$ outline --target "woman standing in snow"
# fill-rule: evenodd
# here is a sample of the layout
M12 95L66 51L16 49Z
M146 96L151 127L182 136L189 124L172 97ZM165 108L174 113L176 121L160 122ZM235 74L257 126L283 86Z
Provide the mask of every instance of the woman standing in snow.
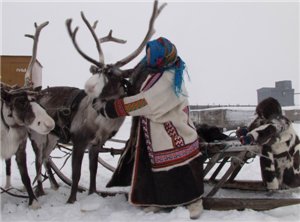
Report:
M147 43L146 50L146 56L141 63L143 71L137 73L135 83L141 86L137 94L120 99L107 101L103 107L99 108L95 105L97 112L108 118L116 118L128 115L133 117L133 122L130 139L121 157L117 168L111 180L107 186L132 186L129 195L129 201L132 205L145 207L145 211L151 211L156 212L163 208L182 206L187 206L190 213L190 218L195 219L199 217L203 210L202 202L203 186L203 161L198 142L198 136L189 114L187 92L183 80L185 69L185 64L177 54L176 47L166 38L162 37ZM142 76L146 77L141 81Z

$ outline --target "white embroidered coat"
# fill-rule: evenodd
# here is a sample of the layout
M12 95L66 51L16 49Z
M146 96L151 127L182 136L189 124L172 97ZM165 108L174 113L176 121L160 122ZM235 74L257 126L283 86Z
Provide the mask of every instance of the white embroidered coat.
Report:
M185 164L201 154L199 150L198 137L197 133L189 115L189 112L187 96L187 91L183 83L182 88L182 93L177 96L173 90L174 72L170 71L166 71L163 73L157 73L148 77L142 86L141 92L139 94L121 99L116 102L115 108L119 116L129 115L132 116L142 116L141 123L145 137L150 158L152 164L153 170L168 170L176 165Z
M115 100L111 109L118 116L126 116L124 115L138 116L137 133L137 135L130 135L137 138L135 142L131 145L127 146L121 157L117 168L107 187L132 185L129 194L129 202L137 206L151 206L170 207L188 204L202 197L204 189L203 182L203 159L199 147L198 136L193 124L189 116L187 92L183 83L182 88L182 94L176 95L173 89L174 72L170 71L165 71L164 73L160 73L149 75L142 85L140 92L136 95Z

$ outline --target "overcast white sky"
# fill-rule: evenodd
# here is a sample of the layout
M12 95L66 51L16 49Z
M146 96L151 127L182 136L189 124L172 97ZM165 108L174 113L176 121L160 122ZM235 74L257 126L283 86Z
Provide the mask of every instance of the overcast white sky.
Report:
M191 104L257 104L257 90L262 87L275 87L275 81L292 80L293 87L296 92L300 93L299 56L299 2L273 1L254 2L250 1L159 1L169 3L155 22L156 32L153 38L164 36L170 39L176 45L180 55L187 64L191 81L187 82ZM90 64L81 57L75 50L66 31L65 22L66 18L74 18L73 27L79 24L78 41L85 52L96 59L97 55L94 41L80 18L80 11L84 11L85 15L90 21L99 20L97 31L98 35L105 36L111 28L115 36L128 40L127 44L123 45L108 43L104 45L104 51L106 63L112 63L121 59L130 53L139 45L147 30L149 20L152 10L152 1L123 1L66 1L62 2L56 1L51 2L43 1L2 1L1 55L30 55L32 48L32 40L24 37L24 33L34 33L34 22L41 23L45 21L51 22L41 33L38 52L38 59L43 66L43 87L63 85L83 88L85 81L90 77L89 68ZM144 54L144 51L139 58L131 63L127 67L133 67ZM295 103L299 105L300 95L295 95Z

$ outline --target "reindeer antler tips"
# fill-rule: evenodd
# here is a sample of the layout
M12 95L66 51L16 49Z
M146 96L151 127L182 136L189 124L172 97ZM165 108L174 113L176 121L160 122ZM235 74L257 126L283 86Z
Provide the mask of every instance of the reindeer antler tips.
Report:
M72 21L72 19L70 18L66 20L66 25L69 26L71 25Z
M24 79L24 87L33 87L33 85L34 85L32 80L33 66L36 61L37 54L37 50L39 37L41 31L45 26L49 24L49 21L47 21L39 25L35 22L34 21L35 33L34 35L25 34L25 37L28 37L33 39L34 41L33 43L32 56L26 71Z
M83 11L80 12L82 18L85 19L86 19Z
M78 25L74 30L73 33L72 37L73 35L73 39L77 33L77 32L79 29Z
M98 22L98 20L96 20L93 25L92 28L95 29L96 29Z
M119 61L114 65L119 68L127 64L139 55L140 52L142 51L146 44L151 38L155 32L154 25L156 19L160 13L162 9L166 6L166 3L162 4L158 9L158 0L154 0L153 9L152 14L150 18L148 30L144 39L138 48L132 53L123 59Z
M161 5L158 10L158 14L160 14L160 13L167 5L167 3L165 3Z
M23 36L34 39L34 36L29 34L26 34Z
M167 6L167 3L163 3L160 7L162 9Z

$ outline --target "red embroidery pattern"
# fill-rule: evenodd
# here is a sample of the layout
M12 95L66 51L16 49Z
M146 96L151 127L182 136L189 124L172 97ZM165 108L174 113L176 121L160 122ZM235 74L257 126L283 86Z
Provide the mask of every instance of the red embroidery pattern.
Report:
M150 134L149 121L146 117L141 117L141 124L144 134L148 153L152 167L157 169L163 167L174 166L175 164L179 164L199 154L200 153L199 146L199 142L197 138L193 143L192 143L179 147L166 150L162 151L154 152L153 149Z
M145 118L146 117L141 117L141 123L145 138L145 141L148 153L150 160L151 163L154 164L154 154L152 146L151 138L150 136L149 119Z
M115 99L114 106L118 116L124 116L128 115L129 112L139 109L147 105L147 101L145 99L141 99L133 102L131 103L125 104L123 99L117 99L116 101Z
M171 121L164 123L164 128L165 126L166 131L170 137L171 137L172 141L174 147L180 147L185 145L184 139L179 135L176 129L172 123Z
M182 110L187 114L189 114L189 107L187 106Z
M115 99L114 105L116 112L118 116L125 116L129 114L126 112L123 99L117 99L116 101Z
M144 99L139 99L141 100L133 101L135 102L125 104L125 111L128 113L135 110L139 109L147 105L147 101Z
M181 147L174 149L164 151L156 152L154 154L154 164L151 166L154 168L160 168L164 167L173 166L176 164L179 164L199 154L200 153L199 146L199 142L197 138L196 141L183 147Z
M155 73L157 74L153 74L142 89L142 91L145 91L152 87L158 80L162 75L162 73Z

